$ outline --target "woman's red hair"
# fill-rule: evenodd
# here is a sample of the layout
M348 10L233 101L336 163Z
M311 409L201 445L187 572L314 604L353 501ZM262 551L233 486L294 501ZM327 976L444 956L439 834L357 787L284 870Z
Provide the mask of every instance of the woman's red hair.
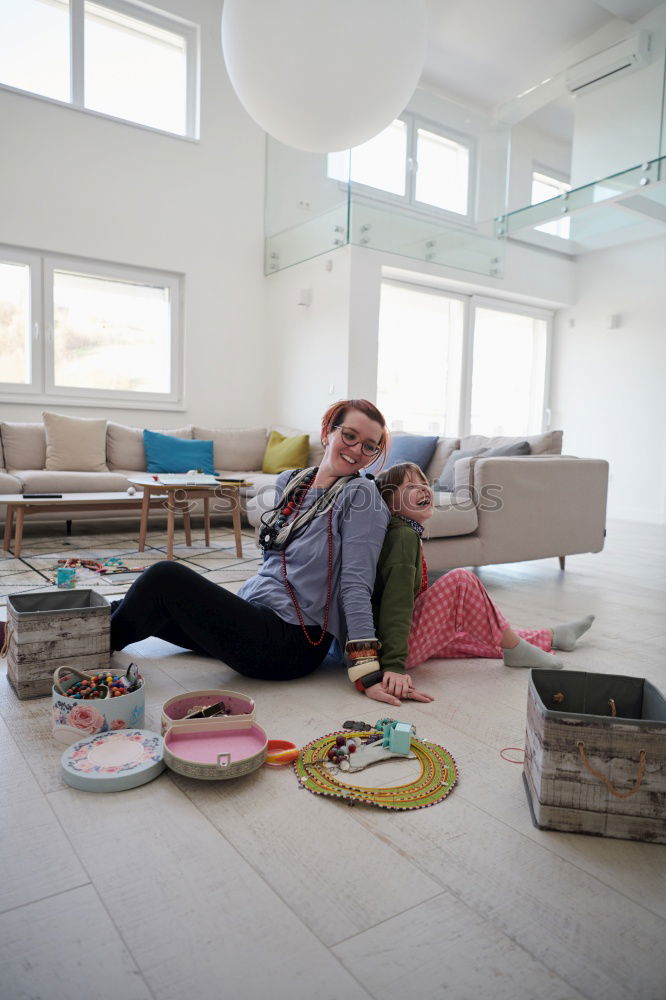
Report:
M324 438L336 427L343 423L347 410L358 410L370 419L379 424L382 429L379 454L374 461L381 461L380 469L384 462L390 442L390 434L384 416L373 403L365 399L353 399L339 401L329 407L322 417L321 432L321 440L324 445Z

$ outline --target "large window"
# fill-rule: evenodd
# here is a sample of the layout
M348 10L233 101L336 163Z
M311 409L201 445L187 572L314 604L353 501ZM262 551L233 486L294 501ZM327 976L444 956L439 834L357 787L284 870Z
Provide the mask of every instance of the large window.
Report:
M544 430L551 313L513 303L460 294L387 280L382 284L379 329L377 402L393 430L447 436L482 434L489 436L531 434Z
M179 324L179 278L173 275L55 256L28 254L12 248L0 248L0 387L5 394L17 398L37 395L44 398L68 398L69 402L116 401L177 403L181 397L181 354Z
M417 207L424 211L442 213L462 221L471 217L473 198L474 144L471 138L448 132L408 114L404 114L371 140L351 150L328 154L327 177L344 182L350 181L364 191Z
M71 104L75 107L195 139L197 132L198 29L194 25L157 10L121 0L0 0L0 84Z

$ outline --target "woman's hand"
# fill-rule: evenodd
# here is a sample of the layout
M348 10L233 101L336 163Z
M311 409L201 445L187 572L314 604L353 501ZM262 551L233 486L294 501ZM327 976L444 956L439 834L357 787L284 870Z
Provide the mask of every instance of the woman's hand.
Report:
M432 696L419 691L415 688L411 679L408 675L387 671L383 675L382 682L371 686L366 689L365 694L374 700L400 707L401 703L400 698L428 703L434 700Z

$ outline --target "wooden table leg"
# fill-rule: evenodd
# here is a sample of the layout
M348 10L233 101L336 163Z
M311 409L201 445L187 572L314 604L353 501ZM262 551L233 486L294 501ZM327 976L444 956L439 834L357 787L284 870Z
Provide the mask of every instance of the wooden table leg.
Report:
M3 543L3 548L5 551L9 551L11 542L11 538L13 526L15 507L11 504L7 504Z
M210 513L209 496L208 494L203 497L204 519L205 547L210 547Z
M167 502L167 560L173 560L174 536L175 512L173 497L169 496Z
M240 490L232 490L232 520L236 545L236 553L238 558L242 558L243 554L242 546L241 525Z
M151 495L149 486L143 486L143 493L141 511L140 531L139 540L138 551L143 552L145 547L148 523L148 518L150 507L150 499Z
M16 509L16 523L14 543L14 555L16 558L20 557L22 543L23 529L25 513L25 507L21 505Z
M182 502L181 506L183 517L183 522L186 545L191 548L192 544L190 514L188 502L187 498Z

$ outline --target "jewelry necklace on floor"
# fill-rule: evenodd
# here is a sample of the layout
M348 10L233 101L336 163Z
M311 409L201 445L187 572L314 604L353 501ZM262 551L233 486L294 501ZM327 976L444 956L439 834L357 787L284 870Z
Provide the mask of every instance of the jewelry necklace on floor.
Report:
M320 646L323 642L326 635L329 617L332 586L333 558L333 539L332 524L333 508L330 506L328 513L328 524L327 528L328 540L328 560L327 593L324 620L319 638L315 642L309 635L294 591L287 577L286 558L286 548L281 551L283 576L287 590L295 609L302 630L308 643L314 647ZM315 469L310 476L304 477L299 486L281 512L285 523L293 513L295 521L298 516L300 510L314 480L317 470Z

